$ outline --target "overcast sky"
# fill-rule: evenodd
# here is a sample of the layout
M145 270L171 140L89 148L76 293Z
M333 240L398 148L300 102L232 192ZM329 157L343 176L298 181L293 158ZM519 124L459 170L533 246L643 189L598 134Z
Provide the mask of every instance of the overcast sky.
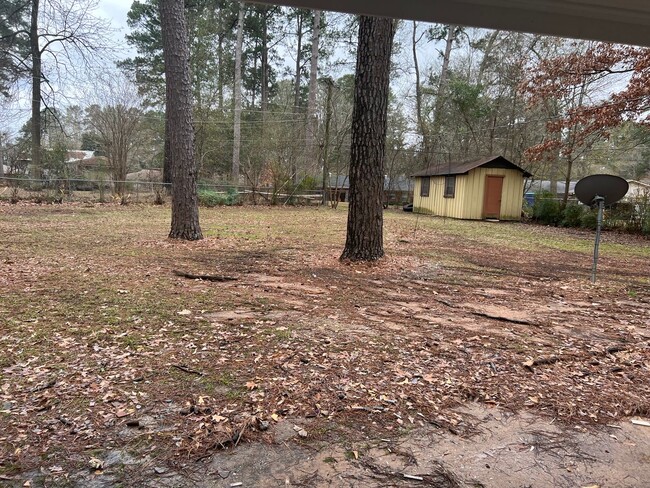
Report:
M126 24L127 14L133 2L132 0L99 0L99 9L98 11L102 16L111 20L114 26L122 31L120 36L122 39L127 26Z

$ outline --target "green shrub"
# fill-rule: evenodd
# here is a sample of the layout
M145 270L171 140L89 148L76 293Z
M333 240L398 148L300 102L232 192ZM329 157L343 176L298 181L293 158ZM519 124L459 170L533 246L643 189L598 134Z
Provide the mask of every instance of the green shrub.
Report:
M571 203L567 204L562 213L563 219L562 217L561 225L564 227L580 227L581 225L582 217L585 212L585 207L577 203Z
M580 226L583 228L595 230L597 226L597 209L591 209L583 213L580 220Z
M642 224L641 229L642 233L646 235L650 234L650 219L645 219Z
M314 190L318 188L318 182L315 178L310 176L305 176L298 186L298 191L305 191Z
M622 201L623 202L618 202L605 212L604 218L603 227L609 229L626 229L632 231L636 231L640 230L635 222L636 214L635 206L634 203Z
M239 203L239 195L236 189L229 187L226 193L219 192L212 190L199 190L198 195L199 205L207 207L224 206L231 206Z
M547 225L558 225L562 219L562 211L560 202L549 192L541 192L536 194L535 202L533 206L533 219Z

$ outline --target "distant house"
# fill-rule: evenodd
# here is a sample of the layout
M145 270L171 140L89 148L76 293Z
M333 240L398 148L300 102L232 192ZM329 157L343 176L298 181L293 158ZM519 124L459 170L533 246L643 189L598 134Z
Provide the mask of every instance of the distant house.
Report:
M77 172L101 172L103 173L108 172L107 158L102 156L95 156L94 151L78 150L73 151L68 151L66 163L74 167Z
M384 201L385 205L392 204L404 204L412 201L413 195L413 181L411 178L404 176L398 176L394 178L386 177L384 181Z
M415 180L413 206L414 212L424 213L461 219L475 219L494 218L502 220L520 220L523 202L524 178L533 176L525 170L501 156L494 156L482 160L460 163L443 163L435 165L411 175Z
M646 197L650 196L650 182L633 180L628 180L629 187L625 199L637 199Z
M384 190L385 192L384 199L386 203L405 203L411 200L413 188L413 184L411 179L404 176L399 176L392 179L392 181L387 175L384 180ZM331 201L335 199L342 202L349 201L349 177L346 175L330 176L328 189Z
M346 175L338 175L336 176L330 176L327 189L329 200L334 200L344 202L349 200L349 177Z
M551 180L534 180L528 185L527 192L535 193L544 192L551 192ZM562 181L557 181L556 186L557 196L563 196L566 188L566 183ZM578 181L570 181L569 186L569 195L573 195L575 187Z

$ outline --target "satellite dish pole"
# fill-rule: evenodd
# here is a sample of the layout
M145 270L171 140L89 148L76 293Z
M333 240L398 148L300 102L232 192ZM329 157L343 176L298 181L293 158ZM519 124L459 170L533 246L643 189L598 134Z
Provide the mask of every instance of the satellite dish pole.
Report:
M605 200L604 197L598 195L594 197L593 202L598 206L597 221L596 233L594 249L594 254L592 267L591 282L594 283L596 282L596 276L600 239L601 231L603 219L604 205Z
M604 209L605 205L610 205L618 201L625 196L628 190L629 186L627 181L620 177L612 175L599 174L585 177L578 181L574 191L577 198L581 203L591 206L596 205L598 206L596 233L591 278L591 282L595 284L600 240Z

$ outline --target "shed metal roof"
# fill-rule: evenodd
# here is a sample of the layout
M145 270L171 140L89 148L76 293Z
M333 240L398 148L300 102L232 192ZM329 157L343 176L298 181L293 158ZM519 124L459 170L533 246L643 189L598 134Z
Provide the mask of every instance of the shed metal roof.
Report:
M425 169L410 175L413 177L440 176L447 176L465 174L471 170L483 166L494 167L520 170L525 177L530 177L532 174L501 156L492 156L477 161L454 163L439 163L432 165Z

